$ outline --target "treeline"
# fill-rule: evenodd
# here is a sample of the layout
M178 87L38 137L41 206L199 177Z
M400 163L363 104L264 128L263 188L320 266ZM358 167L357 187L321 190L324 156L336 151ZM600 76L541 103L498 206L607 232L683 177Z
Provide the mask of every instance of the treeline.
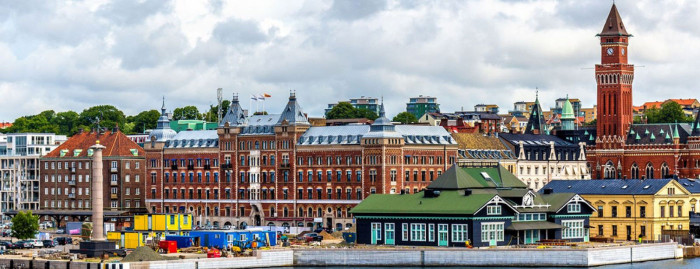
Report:
M35 115L25 116L15 119L11 127L2 130L3 133L18 133L31 132L54 133L69 136L76 133L81 129L88 130L92 129L98 126L111 129L118 126L121 131L127 134L133 134L142 133L146 130L156 128L158 119L161 113L157 110L149 110L143 111L135 115L126 116L123 112L114 106L110 105L101 105L88 108L79 113L72 111L59 112L57 113L53 110L47 110ZM194 106L185 106L173 110L172 113L173 120L190 119L204 120L210 122L218 122L218 106L210 106L208 111L202 113ZM222 113L225 113L231 102L227 100L222 102Z

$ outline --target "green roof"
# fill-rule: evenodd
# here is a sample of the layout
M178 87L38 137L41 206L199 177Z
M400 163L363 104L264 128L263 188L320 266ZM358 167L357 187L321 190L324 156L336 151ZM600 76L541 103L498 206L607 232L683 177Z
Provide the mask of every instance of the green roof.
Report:
M471 189L478 188L527 188L527 186L508 170L501 166L493 167L461 167L454 165L428 186L428 189L443 190Z
M351 210L351 214L417 214L440 215L444 214L465 215L469 215L473 214L494 197L496 194L472 194L468 196L463 195L463 191L452 190L448 191L442 191L438 197L424 197L424 192L412 194L374 194L369 196Z
M561 119L575 119L574 111L571 103L567 96L567 98L563 105L562 110L562 114Z

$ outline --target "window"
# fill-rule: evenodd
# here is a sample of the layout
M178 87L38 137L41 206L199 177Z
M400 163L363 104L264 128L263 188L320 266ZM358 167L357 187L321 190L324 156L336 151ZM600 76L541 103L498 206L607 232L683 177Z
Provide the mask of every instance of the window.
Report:
M567 212L570 213L579 213L581 212L581 208L580 204L576 203L574 204L568 204L567 207Z
M631 211L632 213L631 206L627 206L625 207L626 213L626 217L628 218L632 217L631 214L632 216Z
M677 207L677 217L682 217L682 207L683 206L679 205Z
M402 240L404 241L408 241L409 232L408 225L407 223L403 223L402 226Z
M604 235L603 232L604 228L603 230L603 225L598 225L598 235L602 236Z
M429 224L428 227L428 241L433 242L434 242L434 233L435 229L434 224Z
M669 213L669 217L674 217L674 206L669 206L669 211L668 209Z
M492 223L482 223L481 226L481 232L482 242L488 242L492 240L499 241L504 241L504 223L494 223L490 222Z
M611 206L611 216L614 218L618 217L617 216L617 206Z
M503 208L499 205L490 205L492 206L487 206L487 215L501 215L502 209Z
M599 217L603 217L604 216L603 211L603 206L598 206L598 210L597 214L598 212L597 216Z
M565 227L562 233L562 239L567 239L582 238L584 235L584 221L582 220L569 220L565 221L561 221L563 222L561 224Z
M639 227L641 228L641 232L640 230L640 236L645 237L646 235L646 227L647 226L643 225Z
M426 224L413 224L412 222L411 227L411 241L426 241Z
M646 207L644 206L640 206L640 212L639 217L641 218L645 218L646 216ZM680 216L680 212L679 210L679 214Z
M466 242L468 239L468 229L467 231L468 225L466 224L452 224L452 232L451 241L454 242Z
M617 225L612 225L612 236L617 236Z

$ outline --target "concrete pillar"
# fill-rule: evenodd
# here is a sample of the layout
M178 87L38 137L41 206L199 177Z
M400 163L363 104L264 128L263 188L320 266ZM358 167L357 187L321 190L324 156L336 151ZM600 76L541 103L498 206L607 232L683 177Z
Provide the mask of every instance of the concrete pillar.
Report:
M92 214L93 230L91 236L91 241L106 241L104 234L104 224L103 220L104 216L103 187L103 170L102 151L105 147L99 144L99 143L89 148L93 149L92 166Z

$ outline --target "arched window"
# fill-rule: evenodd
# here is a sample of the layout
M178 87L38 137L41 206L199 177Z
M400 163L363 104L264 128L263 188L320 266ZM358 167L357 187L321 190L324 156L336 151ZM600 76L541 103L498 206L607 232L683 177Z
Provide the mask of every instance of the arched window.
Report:
M304 212L303 208L299 207L301 208L298 208L298 217L304 217Z
M630 178L633 179L638 179L639 177L639 168L637 164L635 163L633 163L633 164L630 171Z
M285 207L283 209L283 217L288 217L288 209L289 208Z
M646 179L650 179L654 178L654 170L653 166L651 162L649 162L646 167L645 172Z
M616 170L614 165L612 161L608 161L605 165L604 170L604 178L607 179L612 179L616 178Z
M669 168L667 164L667 163L664 162L661 166L661 178L667 178L669 175Z

